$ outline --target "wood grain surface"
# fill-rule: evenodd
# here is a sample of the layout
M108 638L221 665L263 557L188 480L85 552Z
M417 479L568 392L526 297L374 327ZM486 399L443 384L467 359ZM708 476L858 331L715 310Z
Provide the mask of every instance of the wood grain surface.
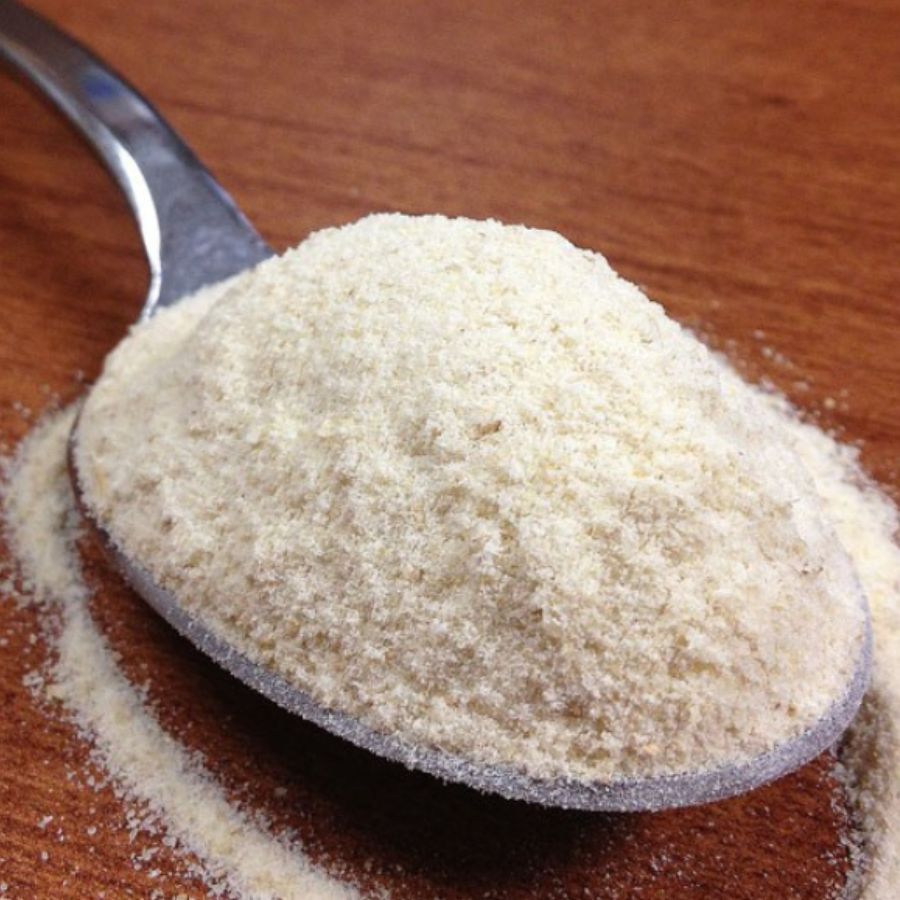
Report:
M900 5L894 0L770 3L703 0L570 3L189 0L123 4L114 0L34 0L33 6L87 42L146 93L197 151L275 247L283 249L314 229L385 209L487 217L551 228L606 254L615 267L737 360L751 377L767 377L849 440L864 440L863 460L884 485L897 489L900 426L894 407L900 380ZM828 898L845 878L848 857L839 840L848 815L826 757L787 779L728 803L662 815L602 816L543 811L444 786L380 762L284 715L230 681L171 633L110 575L88 539L83 548L97 592L94 611L133 679L147 681L165 726L202 752L229 792L297 830L318 862L371 888L386 886L398 897ZM0 437L10 447L28 430L30 411L77 396L140 309L146 276L134 226L104 171L66 125L20 84L0 76ZM45 654L33 612L0 600L0 888L15 898L206 896L206 888L167 850L145 865L134 859L159 840L129 833L125 806L96 777L72 728L40 711L22 681Z

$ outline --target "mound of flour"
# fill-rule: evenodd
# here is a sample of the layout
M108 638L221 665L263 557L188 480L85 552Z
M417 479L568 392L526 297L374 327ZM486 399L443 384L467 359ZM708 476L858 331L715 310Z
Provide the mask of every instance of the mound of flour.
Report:
M113 353L83 410L76 459L87 500L117 542L213 630L317 699L405 739L539 776L570 775L592 779L663 774L745 760L802 731L842 693L859 654L863 630L861 590L805 467L755 392L730 390L721 368L704 347L594 254L577 249L555 234L487 222L382 215L314 235L296 249L141 324Z

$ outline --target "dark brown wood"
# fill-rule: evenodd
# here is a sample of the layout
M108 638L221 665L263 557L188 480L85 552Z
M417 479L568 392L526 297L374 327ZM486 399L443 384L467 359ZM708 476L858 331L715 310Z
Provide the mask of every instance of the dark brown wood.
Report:
M106 0L35 0L34 6L88 42L156 102L277 248L291 245L311 230L384 209L490 217L552 228L607 254L614 266L740 362L751 377L769 377L827 424L864 443L863 460L884 485L897 489L900 296L900 7L892 0L772 3L702 1L580 4L203 0L121 4ZM846 811L825 759L774 785L729 803L658 816L594 816L548 812L480 797L380 763L286 716L237 687L171 634L108 574L88 541L84 548L98 589L95 612L133 677L148 681L164 724L202 752L228 788L302 834L315 858L357 874L369 859L366 885L385 884L401 897L825 898L842 880L847 858L838 841ZM11 446L29 427L14 402L39 412L55 397L72 398L96 371L140 308L146 275L128 211L99 166L66 125L21 85L0 77L0 437ZM122 804L108 787L95 788L85 749L70 728L38 709L21 679L44 655L32 612L0 602L0 878L16 898L147 897L154 888L204 897L204 889L168 851L138 871L131 858L157 841L128 836Z

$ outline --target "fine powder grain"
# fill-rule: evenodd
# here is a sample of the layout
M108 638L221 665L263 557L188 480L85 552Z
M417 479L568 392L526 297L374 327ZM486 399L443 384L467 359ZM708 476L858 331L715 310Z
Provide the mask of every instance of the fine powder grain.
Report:
M599 779L665 774L744 761L803 731L842 695L859 656L863 631L862 592L812 482L786 435L750 391L734 389L706 348L594 255L551 233L465 220L384 215L314 235L289 253L174 307L135 330L110 357L84 408L75 458L88 502L126 554L140 561L210 628L329 707L349 712L371 727L482 762L511 765L531 775Z

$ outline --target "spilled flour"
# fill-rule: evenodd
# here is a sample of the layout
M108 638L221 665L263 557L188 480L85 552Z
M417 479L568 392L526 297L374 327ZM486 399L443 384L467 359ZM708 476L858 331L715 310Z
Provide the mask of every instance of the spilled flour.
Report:
M79 526L66 470L65 447L76 409L70 408L45 420L24 442L9 469L3 505L8 540L19 565L25 588L53 624L49 629L55 658L47 684L48 697L61 702L94 744L97 760L130 797L144 804L164 823L171 837L201 860L206 878L212 887L250 898L296 898L300 900L336 900L355 896L355 891L312 868L298 845L270 833L264 822L230 804L223 791L204 771L202 764L159 726L141 695L117 667L117 659L92 620L88 608L88 590L82 578L75 544Z
M43 616L56 625L48 630L55 659L45 687L50 697L60 700L96 748L97 757L124 791L150 807L176 840L201 860L208 882L218 891L253 898L325 898L354 896L354 890L312 867L299 845L272 833L266 823L229 802L223 790L204 770L202 764L159 726L142 695L118 669L117 660L88 613L88 590L81 576L75 543L79 526L65 469L65 443L75 412L71 409L44 419L7 465L3 509L8 541L18 561L25 586ZM841 445L812 425L804 424L785 401L744 383L726 364L714 360L715 373L728 397L755 410L762 426L795 451L806 466L826 514L851 560L872 607L876 657L874 681L842 752L845 781L860 823L863 855L848 896L877 900L893 900L900 877L900 550L895 542L898 525L897 510L860 469L855 451Z
M773 415L789 433L813 477L839 535L852 558L871 605L875 645L873 681L858 718L853 725L842 756L846 769L844 776L860 816L868 861L860 877L863 897L878 900L895 899L900 881L900 545L900 517L897 509L859 467L857 451L837 443L812 425L800 423L783 400L768 398Z

